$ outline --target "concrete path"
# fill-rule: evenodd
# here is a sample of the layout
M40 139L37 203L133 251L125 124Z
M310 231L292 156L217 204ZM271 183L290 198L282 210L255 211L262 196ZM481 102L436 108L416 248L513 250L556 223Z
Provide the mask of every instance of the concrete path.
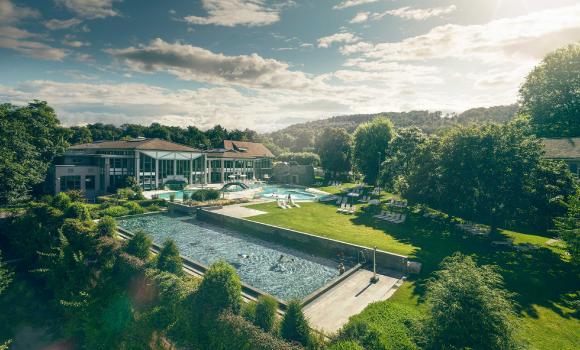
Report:
M244 205L229 205L222 208L223 209L213 210L214 212L225 215L238 218L244 218L257 215L266 214L266 212L245 207ZM255 204L254 202L250 204Z
M322 331L327 334L333 333L339 330L348 320L352 316L361 312L369 303L388 299L402 283L402 275L395 273L388 275L379 275L379 281L375 284L369 283L370 279L374 274L370 271L361 269L305 307L304 312L309 321L312 328Z

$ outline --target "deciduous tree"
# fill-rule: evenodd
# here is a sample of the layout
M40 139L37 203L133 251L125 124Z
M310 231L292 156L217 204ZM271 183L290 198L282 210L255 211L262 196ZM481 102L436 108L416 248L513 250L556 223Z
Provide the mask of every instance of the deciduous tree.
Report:
M377 118L370 122L362 124L355 130L354 137L353 151L352 151L354 163L358 169L364 175L366 183L376 183L380 165L384 160L389 143L394 136L394 129L391 121L385 118Z

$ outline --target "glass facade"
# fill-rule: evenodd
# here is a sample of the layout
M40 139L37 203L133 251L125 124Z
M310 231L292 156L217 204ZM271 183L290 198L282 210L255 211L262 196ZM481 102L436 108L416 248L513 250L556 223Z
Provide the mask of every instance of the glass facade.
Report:
M117 188L126 187L127 177L131 176L135 176L135 162L133 158L109 158L109 187L108 192L115 192Z
M81 176L61 176L60 179L60 191L64 192L72 190L80 190L81 188Z

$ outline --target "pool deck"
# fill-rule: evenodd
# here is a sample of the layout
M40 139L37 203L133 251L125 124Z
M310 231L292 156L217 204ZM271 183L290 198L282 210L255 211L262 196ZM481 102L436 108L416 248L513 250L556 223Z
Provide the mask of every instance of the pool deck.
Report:
M320 331L326 334L331 334L339 330L342 326L348 322L349 317L358 314L371 303L384 300L389 299L403 282L403 275L395 272L383 275L378 273L379 281L374 284L370 283L370 279L373 275L372 271L361 269L353 274L309 304L305 306L304 312L310 323L311 327Z
M264 202L268 202L265 200L254 200L250 203L237 204L225 206L220 209L214 210L212 211L220 214L238 218L244 218L259 215L266 214L266 212L245 207L248 205L251 205Z

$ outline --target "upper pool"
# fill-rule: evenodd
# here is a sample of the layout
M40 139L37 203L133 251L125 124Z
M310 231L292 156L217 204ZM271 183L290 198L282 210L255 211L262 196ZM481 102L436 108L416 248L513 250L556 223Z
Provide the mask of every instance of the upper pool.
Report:
M263 186L256 187L260 189L257 193L258 196L262 198L287 198L290 194L294 200L307 201L314 201L324 196L317 193L308 192L305 187L286 185L263 185ZM159 198L170 199L170 194L174 193L177 200L182 200L184 191L180 190L175 192L158 194ZM185 193L191 194L195 190L186 190ZM232 190L227 192L233 192Z
M241 279L247 284L262 290L283 300L302 299L338 276L337 263L330 260L310 255L270 242L260 240L253 237L197 220L189 216L175 216L165 213L161 213L120 219L118 223L123 228L130 231L142 230L149 234L155 243L160 244L171 237L179 248L181 255L204 264L209 265L221 259L226 261L235 267Z

